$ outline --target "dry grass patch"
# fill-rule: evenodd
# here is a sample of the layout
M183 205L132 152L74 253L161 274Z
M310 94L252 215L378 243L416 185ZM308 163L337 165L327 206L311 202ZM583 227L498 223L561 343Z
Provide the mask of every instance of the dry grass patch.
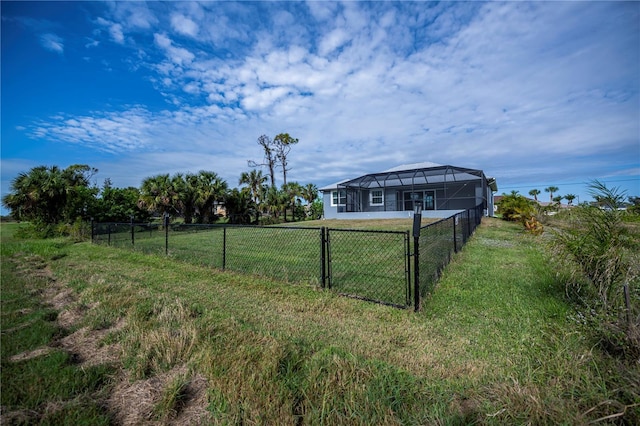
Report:
M211 417L207 410L207 381L202 375L190 373L186 366L177 366L170 370L142 380L132 381L132 377L127 373L123 373L118 379L107 401L108 410L113 413L116 423L124 425L154 424L173 425L192 425L207 424L211 422Z

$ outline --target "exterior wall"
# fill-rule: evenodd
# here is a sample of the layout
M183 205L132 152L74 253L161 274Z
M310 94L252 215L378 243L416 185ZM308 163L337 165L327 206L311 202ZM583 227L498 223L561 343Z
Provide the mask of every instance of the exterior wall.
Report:
M325 216L324 219L382 219L412 219L414 214L413 211L385 211L381 212L352 212L336 214L330 217ZM422 210L422 218L436 218L434 219L446 218L465 210Z
M384 188L384 206L372 206L370 202L370 189L362 189L358 203L364 211L358 212L345 212L345 206L331 206L331 191L323 192L324 214L324 219L349 218L365 219L370 218L399 218L412 217L413 210L404 210L404 203L403 199L405 191L435 191L435 210L423 210L422 217L444 218L456 213L476 206L486 200L486 207L485 214L493 215L493 195L490 189L480 181L476 182L466 182L457 183L447 183L446 188L441 185L426 185L411 187ZM355 194L349 194L348 202L352 201Z
M331 206L331 191L323 192L323 217L326 219L335 219L338 217L337 206Z

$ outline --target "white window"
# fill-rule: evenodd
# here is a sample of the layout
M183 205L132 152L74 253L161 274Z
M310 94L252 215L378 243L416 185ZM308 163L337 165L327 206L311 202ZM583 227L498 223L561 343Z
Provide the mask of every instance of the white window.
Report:
M344 190L341 190L337 191L332 191L331 194L331 206L342 206L346 205L346 191Z
M375 189L370 191L370 205L373 206L380 206L384 205L384 191L381 189Z

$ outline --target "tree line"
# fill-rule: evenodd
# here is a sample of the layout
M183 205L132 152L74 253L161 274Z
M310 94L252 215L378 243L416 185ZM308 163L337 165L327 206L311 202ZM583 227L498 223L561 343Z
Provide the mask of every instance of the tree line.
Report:
M240 224L275 223L281 221L319 218L322 213L322 203L318 198L318 188L310 183L305 185L286 181L286 174L289 170L287 157L291 148L298 140L286 134L280 134L272 140L263 134L257 141L265 149L265 163L248 162L252 170L242 173L238 181L239 188L230 188L227 182L213 171L202 170L196 173L159 174L145 178L139 187L118 188L113 186L110 179L106 179L101 189L90 182L98 170L88 165L76 164L63 169L57 166L38 166L20 174L12 180L9 193L2 198L2 205L9 210L11 217L17 220L31 222L40 235L48 236L63 233L59 230L78 222L92 219L102 222L146 222L155 217L169 216L173 220L180 219L187 223L212 223L220 220L219 208L224 209L227 222ZM278 189L275 182L275 171L278 167L282 169L284 182ZM256 168L264 165L269 166L269 177Z

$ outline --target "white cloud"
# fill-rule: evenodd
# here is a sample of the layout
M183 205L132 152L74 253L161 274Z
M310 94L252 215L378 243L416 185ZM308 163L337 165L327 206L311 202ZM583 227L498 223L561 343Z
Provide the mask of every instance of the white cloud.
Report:
M332 52L340 47L348 41L350 37L348 33L344 29L340 28L334 30L325 36L321 41L319 45L319 56L325 56L332 53Z
M144 149L151 145L150 133L152 129L150 121L150 114L143 108L138 107L119 113L95 114L91 116L65 117L60 117L38 123L29 132L36 137L90 147L113 153Z
M174 64L182 66L183 65L187 65L193 61L195 57L195 55L186 49L181 47L175 47L170 39L164 34L155 33L154 36L154 41L160 48L164 50L167 56Z
M182 14L174 13L171 17L171 25L174 30L182 35L186 35L192 37L196 37L199 30L199 26L193 21L187 17Z
M64 51L64 44L62 38L52 33L47 33L40 36L40 42L43 47L48 50L52 52L62 54Z
M106 27L113 41L119 44L124 44L125 38L122 25L100 17L96 21L100 26Z
M128 29L133 30L148 30L158 23L158 20L154 13L150 10L148 4L144 2L140 2L136 1L132 2L122 1L107 2L114 20Z
M122 31L146 28L155 42L146 56L139 59L152 74L157 90L176 106L160 112L143 107L40 122L30 130L31 135L128 155L101 169L118 168L123 174L139 165L144 175L153 169L142 165L153 152L155 171L211 169L226 177L232 186L249 159L260 159L261 153L255 138L287 131L302 141L291 151L291 179L320 185L362 173L383 170L398 164L421 161L477 167L506 182L522 179L537 183L553 177L568 179L638 169L640 124L638 117L640 60L638 50L637 8L597 3L450 3L433 5L425 3L340 3L312 1L306 4L177 4L164 16L148 10L148 15L121 12L104 26L122 25ZM164 55L160 62L151 50L158 50ZM178 33L198 40L169 37Z
M112 38L116 43L123 44L124 42L124 35L122 30L122 26L119 24L112 24L109 28L109 32Z

